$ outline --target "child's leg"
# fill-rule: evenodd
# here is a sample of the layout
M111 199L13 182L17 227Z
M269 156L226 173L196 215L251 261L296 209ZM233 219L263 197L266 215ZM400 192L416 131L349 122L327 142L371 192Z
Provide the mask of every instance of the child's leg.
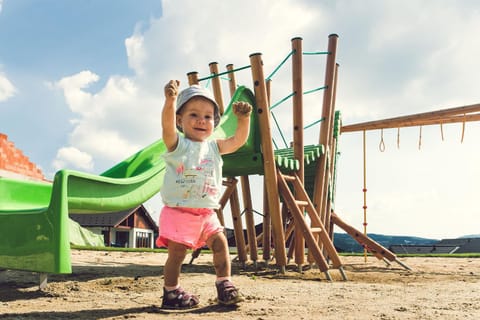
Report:
M164 267L164 288L163 292L162 308L175 309L186 309L194 307L198 305L199 301L199 298L186 292L179 286L179 278L182 264L186 256L187 248L185 245L172 241L168 241L168 257Z
M207 241L207 244L213 252L213 261L217 278L216 283L218 303L226 305L233 305L244 300L231 281L231 265L228 248L228 242L223 232L219 232L210 237Z
M207 241L207 244L213 252L213 261L217 278L219 280L223 279L226 280L230 280L231 274L231 265L228 248L228 243L226 238L223 232L219 232L210 237Z
M167 290L178 286L179 282L178 283L182 264L185 258L187 252L187 248L185 245L171 241L168 241L168 257L164 267L164 285L167 289Z

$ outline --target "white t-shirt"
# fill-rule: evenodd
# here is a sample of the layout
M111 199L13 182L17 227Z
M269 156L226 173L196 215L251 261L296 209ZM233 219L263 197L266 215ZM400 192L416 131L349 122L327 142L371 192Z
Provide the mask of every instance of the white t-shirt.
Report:
M217 144L215 140L200 142L196 142L179 135L178 145L174 151L165 153L163 156L166 163L166 171L163 184L161 188L161 193L162 199L165 205L172 207L209 208L215 209L219 207L219 200L221 195L222 177L222 168L223 162Z

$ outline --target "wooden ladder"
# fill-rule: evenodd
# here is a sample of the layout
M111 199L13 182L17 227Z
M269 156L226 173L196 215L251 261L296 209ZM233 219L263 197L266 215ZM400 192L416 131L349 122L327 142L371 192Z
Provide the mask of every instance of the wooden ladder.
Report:
M325 273L327 279L332 280L328 271L329 266L316 239L315 235L317 235L332 262L332 266L339 269L342 276L343 280L347 280L342 263L336 250L329 236L305 189L298 176L294 173L291 175L284 175L277 167L278 185L280 194L285 202L293 217L295 224L300 227L309 250L318 266L321 271ZM311 219L311 227L308 225L304 215L305 210ZM288 182L292 183L296 192L295 197L288 185Z

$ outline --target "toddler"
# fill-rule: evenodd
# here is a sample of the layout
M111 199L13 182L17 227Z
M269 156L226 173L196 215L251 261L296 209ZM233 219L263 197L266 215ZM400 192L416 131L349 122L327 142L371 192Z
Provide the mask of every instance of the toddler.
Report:
M218 106L210 92L197 85L192 85L179 93L180 81L171 79L165 87L165 102L162 113L162 137L168 151L164 155L166 170L161 194L164 204L159 221L159 236L156 241L157 245L168 247L168 256L164 269L164 283L162 308L177 309L187 309L199 305L199 298L183 290L178 283L183 261L189 248L196 249L206 245L213 251L213 260L216 276L217 301L222 305L233 305L243 300L237 289L231 281L231 267L227 240L215 211L219 206L222 183L222 155L234 152L246 142L249 134L251 105L245 102L237 102L232 106L238 122L234 135L225 139L208 140L221 119ZM177 129L184 134L178 134Z

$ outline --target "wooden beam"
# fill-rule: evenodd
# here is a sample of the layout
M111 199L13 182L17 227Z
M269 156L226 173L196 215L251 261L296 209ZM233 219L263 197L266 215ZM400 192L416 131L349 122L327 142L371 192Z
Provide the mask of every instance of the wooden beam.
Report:
M434 124L438 124L444 122L452 117L463 120L453 122L460 122L465 121L461 118L469 119L473 119L468 121L478 121L478 114L470 114L480 112L480 104L474 104L465 106L434 111L409 115L379 120L372 121L349 125L342 126L341 131L342 133L349 132L390 128L394 128L425 125Z

